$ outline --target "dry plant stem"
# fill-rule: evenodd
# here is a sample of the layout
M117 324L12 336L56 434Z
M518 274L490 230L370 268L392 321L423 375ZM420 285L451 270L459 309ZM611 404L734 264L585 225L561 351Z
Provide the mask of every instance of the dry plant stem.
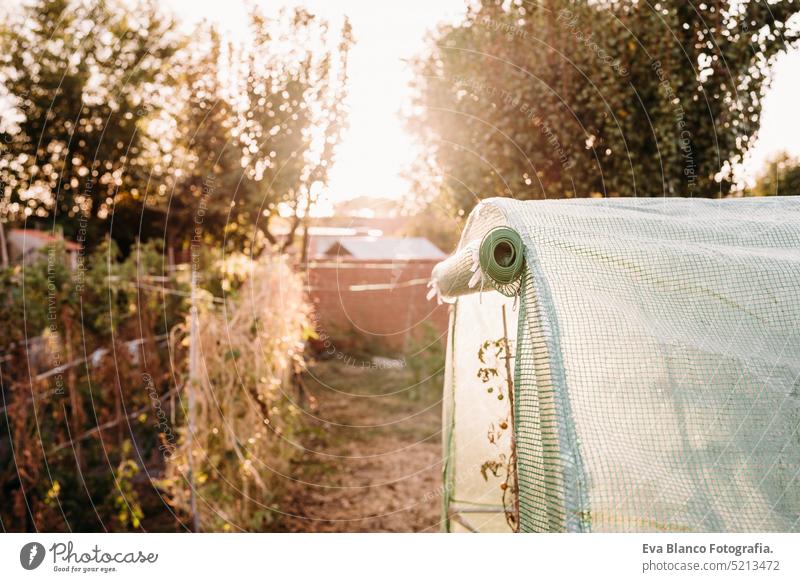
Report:
M510 488L513 496L514 510L514 517L512 527L515 532L519 529L519 498L517 492L517 459L516 450L515 427L514 393L513 380L510 359L511 361L511 352L508 337L508 331L505 305L502 306L503 334L505 354L505 362L507 378L510 413L511 444L510 467L509 476L513 474L513 487ZM509 490L508 486L504 493Z
M194 292L195 313L170 334L178 355L173 357L175 364L194 379L193 417L191 435L184 424L180 430L182 437L166 468L165 485L174 505L188 516L193 513L190 491L186 485L190 456L197 492L196 512L203 531L232 530L259 531L269 528L275 518L273 508L285 476L291 473L290 461L298 453L293 441L301 422L292 379L295 361L303 354L303 330L308 327L307 306L304 300L302 280L281 257L267 255L247 266L248 274L242 287L221 306L209 293L198 286ZM194 374L189 374L190 366L183 364L185 351L196 349L194 356L188 354L188 365L194 359Z
M77 378L74 368L70 367L67 372L67 385L69 392L71 419L71 423L67 421L71 425L70 430L71 434L77 434L84 420L81 414L82 408L82 404L77 385ZM63 319L65 326L64 340L67 362L73 361L72 344L73 339L72 326L72 321L68 313L65 313ZM74 452L77 465L81 471L85 471L85 465L82 453L82 449L80 441L74 443Z

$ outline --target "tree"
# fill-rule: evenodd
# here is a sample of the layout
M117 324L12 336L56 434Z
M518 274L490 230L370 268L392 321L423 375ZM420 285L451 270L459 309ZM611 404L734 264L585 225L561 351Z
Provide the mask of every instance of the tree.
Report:
M0 160L5 207L11 219L48 220L62 226L66 235L74 237L85 219L89 240L99 240L117 207L145 194L149 172L146 152L149 140L148 123L156 117L162 105L153 99L155 87L167 80L166 70L179 42L170 19L160 12L154 2L145 0L130 8L116 1L87 2L64 0L37 0L0 30L1 53L0 76L15 107L2 113L3 147Z
M755 185L748 193L755 196L781 196L785 195L794 196L800 195L800 161L784 152L777 155L767 162L766 166L758 178Z
M732 190L731 169L740 160L757 133L769 66L777 54L797 39L797 30L786 30L785 23L797 10L793 4L756 2L695 4L672 0L655 3L548 1L543 3L482 1L468 10L464 22L440 28L430 53L416 60L416 97L409 124L422 140L424 156L441 176L443 197L466 213L480 199L491 196L512 196L523 199L602 196L725 196Z
M283 210L292 215L290 231L282 245L284 249L292 242L302 216L307 216L315 198L315 182L319 187L326 182L329 169L345 123L344 99L347 79L347 59L352 42L351 26L346 19L339 36L331 35L329 23L302 9L283 11L274 19L268 19L255 8L251 13L251 32L253 44L244 56L246 76L243 84L246 104L243 131L248 177L259 184L254 193L257 199L249 203L263 215L255 221L271 243L277 242L269 227L269 220ZM240 200L236 204L246 204L247 200Z
M303 214L307 215L314 201L315 183L324 183L344 122L343 106L347 57L351 41L348 22L338 37L329 33L328 23L303 10L283 11L270 18L254 7L250 15L249 35L225 46L214 28L202 24L192 35L192 41L179 53L175 87L177 105L171 115L176 138L169 141L161 157L171 160L156 203L166 215L166 237L171 248L185 249L193 242L223 244L232 249L257 253L267 245L276 245L283 251L292 243ZM280 240L270 230L270 218L281 212L290 215L290 232Z
M170 187L156 200L165 214L165 238L170 249L186 249L190 243L218 243L225 241L242 244L241 220L233 200L250 198L244 193L253 185L245 176L242 142L239 135L240 115L235 103L236 94L224 86L222 75L234 69L229 50L225 55L220 35L213 26L201 25L192 36L192 40L180 53L175 85L177 107L173 114L176 138L162 156L172 161L167 169Z

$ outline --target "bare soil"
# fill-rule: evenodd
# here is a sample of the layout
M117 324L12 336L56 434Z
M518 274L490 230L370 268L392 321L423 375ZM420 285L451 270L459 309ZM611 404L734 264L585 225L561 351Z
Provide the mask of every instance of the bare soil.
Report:
M287 512L280 518L277 530L297 532L405 532L438 531L440 526L441 488L441 388L434 382L415 387L411 373L405 369L377 369L360 365L356 362L331 361L319 363L310 370L304 379L311 405L304 408L315 416L302 440L306 450L294 464L294 482L288 484L282 508Z

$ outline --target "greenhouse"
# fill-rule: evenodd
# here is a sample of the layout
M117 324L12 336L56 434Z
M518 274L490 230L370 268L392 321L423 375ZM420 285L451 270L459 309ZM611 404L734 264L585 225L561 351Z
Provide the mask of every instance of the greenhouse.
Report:
M598 532L675 532L800 531L800 197L767 197L739 199L622 198L549 201L484 200L470 215L456 253L434 268L431 293L451 305L444 392L444 521L447 531Z

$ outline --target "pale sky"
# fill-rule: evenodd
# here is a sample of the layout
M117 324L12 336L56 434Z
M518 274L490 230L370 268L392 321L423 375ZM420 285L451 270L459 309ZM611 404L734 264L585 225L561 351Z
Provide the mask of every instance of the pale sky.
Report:
M795 156L800 156L800 115L797 110L800 105L800 50L793 50L780 57L773 71L773 83L763 103L762 120L759 138L739 174L741 179L750 182L760 171L765 161L780 151L786 151Z

